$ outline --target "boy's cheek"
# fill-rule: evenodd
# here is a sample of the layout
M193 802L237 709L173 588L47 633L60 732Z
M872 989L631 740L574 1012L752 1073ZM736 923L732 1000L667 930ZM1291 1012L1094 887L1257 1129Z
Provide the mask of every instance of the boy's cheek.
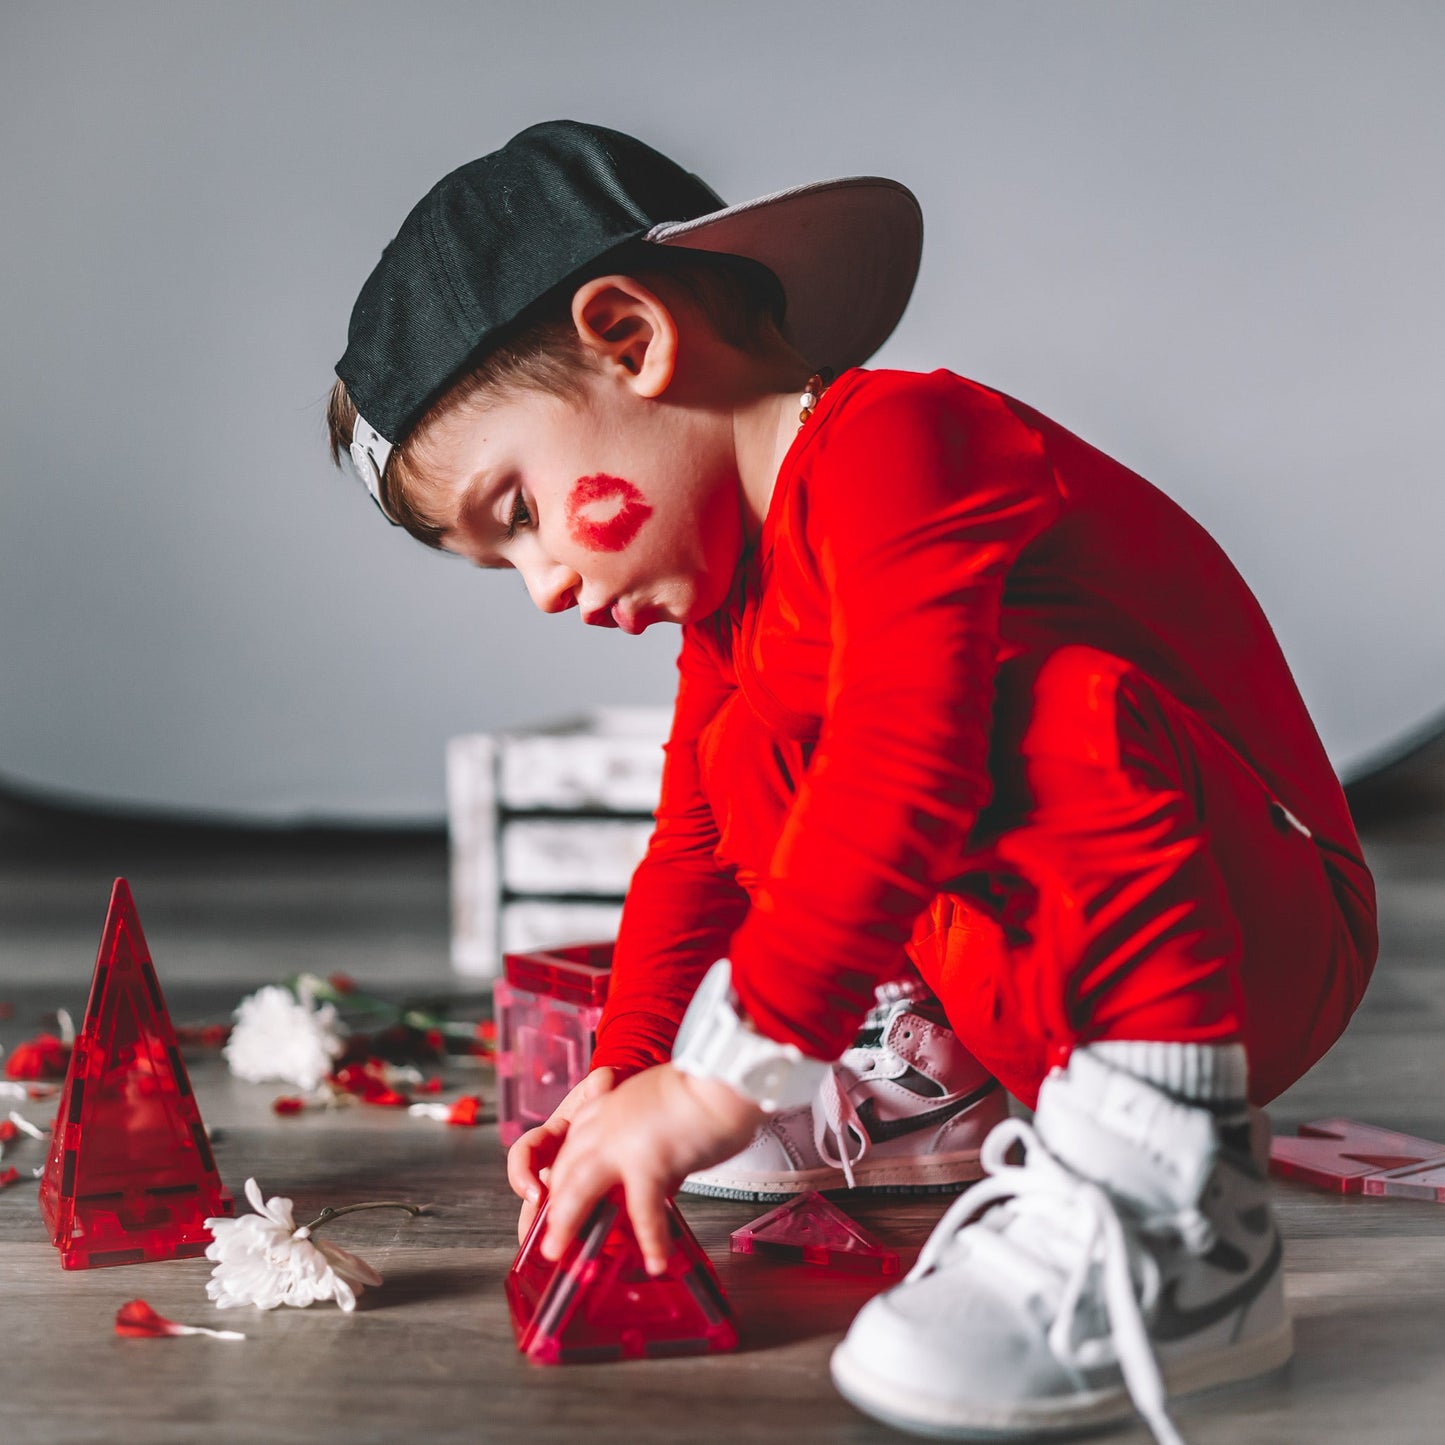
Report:
M616 552L624 550L636 539L653 512L652 506L640 488L624 478L599 473L577 479L567 497L566 512L570 536L578 545L595 552Z

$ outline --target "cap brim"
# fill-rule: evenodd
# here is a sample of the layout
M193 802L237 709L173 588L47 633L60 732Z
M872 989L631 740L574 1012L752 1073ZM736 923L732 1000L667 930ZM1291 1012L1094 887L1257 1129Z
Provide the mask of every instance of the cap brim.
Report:
M811 363L840 371L867 361L896 328L911 295L921 260L923 221L919 201L902 183L879 177L847 177L794 187L686 221L660 223L645 234L648 242L745 256L768 266L780 280L788 299L787 328L793 342Z

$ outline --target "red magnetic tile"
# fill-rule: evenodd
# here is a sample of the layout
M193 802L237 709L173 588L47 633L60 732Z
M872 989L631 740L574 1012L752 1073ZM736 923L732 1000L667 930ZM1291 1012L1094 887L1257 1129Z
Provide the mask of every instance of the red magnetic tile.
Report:
M1367 1179L1383 1173L1406 1169L1445 1157L1445 1144L1342 1118L1315 1121L1301 1126L1299 1138L1284 1136L1272 1140L1270 1158L1272 1172L1326 1189L1347 1193L1384 1192L1365 1189Z
M889 1278L900 1273L899 1253L887 1247L819 1192L811 1191L781 1205L731 1234L731 1247L734 1252L805 1262L858 1273L876 1273Z
M1388 1196L1445 1202L1445 1154L1422 1162L1371 1175L1365 1178L1363 1192L1367 1195Z
M83 1023L72 1053L40 1188L41 1213L66 1270L200 1256L211 1239L204 1218L233 1213L232 1198L223 1188L127 883L115 880Z
M737 1338L730 1306L711 1265L673 1203L666 1204L673 1244L666 1271L656 1278L647 1274L619 1187L601 1201L560 1260L552 1264L540 1254L548 1207L541 1208L507 1278L506 1291L519 1350L538 1363L553 1364L703 1353L734 1349Z

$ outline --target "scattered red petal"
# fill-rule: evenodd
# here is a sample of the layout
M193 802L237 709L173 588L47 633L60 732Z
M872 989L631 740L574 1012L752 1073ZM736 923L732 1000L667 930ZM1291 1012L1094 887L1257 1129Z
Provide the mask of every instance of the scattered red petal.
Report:
M5 1189L18 1182L21 1178L19 1170L14 1167L6 1167L0 1174L0 1190Z
M0 1121L0 1145L8 1144L16 1139L19 1133L19 1129L13 1121L8 1118Z
M341 971L330 973L327 981L336 992L343 995L349 995L356 992L356 983L350 975Z
M472 1127L479 1125L480 1121L479 1115L482 1105L481 1097L473 1095L463 1095L454 1102L447 1119L449 1125Z
M384 1060L369 1057L365 1062L342 1065L331 1077L331 1082L340 1089L359 1098L365 1103L385 1107L402 1107L410 1102L409 1097L393 1088L387 1080L387 1066Z
M21 1080L64 1079L72 1050L53 1034L41 1034L17 1045L6 1060L5 1071L8 1077Z
M293 1096L278 1096L273 1100L272 1105L273 1112L281 1116L290 1116L302 1113L306 1107L304 1099Z
M115 1319L115 1334L128 1337L168 1337L179 1333L175 1323L158 1314L143 1299L135 1299L125 1303L118 1309Z
M443 1088L443 1082L440 1076L434 1076L425 1080L421 1085L417 1086L417 1092L429 1094L435 1094L441 1092Z

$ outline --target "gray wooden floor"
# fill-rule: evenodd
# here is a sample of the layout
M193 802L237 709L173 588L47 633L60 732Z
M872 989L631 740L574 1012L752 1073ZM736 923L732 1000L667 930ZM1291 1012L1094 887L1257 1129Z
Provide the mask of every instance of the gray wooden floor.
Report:
M549 1369L528 1366L515 1354L502 1285L514 1251L514 1209L494 1128L450 1131L375 1109L280 1120L268 1108L275 1089L232 1081L215 1058L193 1057L193 1076L224 1179L238 1196L248 1174L296 1200L299 1219L328 1204L397 1196L436 1204L434 1218L361 1215L332 1226L332 1238L366 1256L387 1278L352 1317L333 1309L215 1312L205 1297L205 1260L64 1273L41 1229L32 1185L0 1193L0 1438L7 1442L388 1442L397 1440L665 1444L706 1440L848 1445L906 1439L857 1415L830 1388L825 1360L871 1285L727 1254L727 1233L761 1211L753 1205L683 1200L685 1214L719 1270L740 1319L743 1347L733 1356ZM82 1009L110 878L129 876L175 1018L222 1017L244 989L300 970L346 968L368 984L427 988L446 977L444 847L435 839L242 840L221 835L11 825L0 816L0 998L18 1005L0 1043L34 1033L44 1009ZM1278 1186L1298 1355L1282 1375L1244 1389L1179 1403L1178 1418L1191 1442L1425 1442L1445 1437L1445 1205L1331 1196ZM1445 1141L1445 809L1373 821L1366 842L1381 889L1384 950L1369 996L1343 1042L1271 1110L1277 1132L1315 1117L1343 1114ZM119 1340L111 1333L115 1307L136 1295L178 1320L245 1329L247 1342ZM923 1201L849 1204L871 1229L912 1254L944 1205ZM1136 1427L1109 1436L1125 1443L1148 1438Z

